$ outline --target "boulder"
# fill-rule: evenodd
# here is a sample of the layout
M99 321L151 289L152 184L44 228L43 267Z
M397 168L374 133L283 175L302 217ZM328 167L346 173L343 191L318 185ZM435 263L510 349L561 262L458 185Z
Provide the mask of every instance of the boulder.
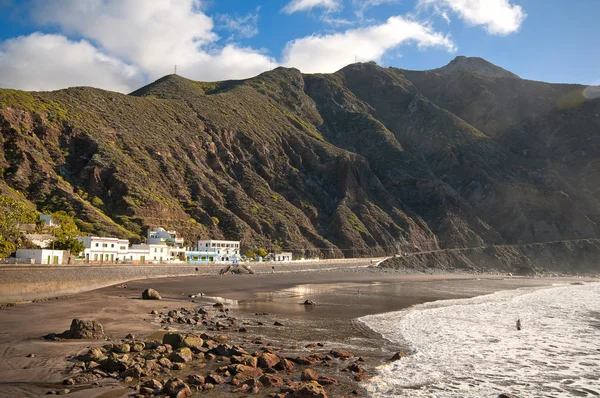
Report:
M290 398L328 398L322 386L318 382L314 381L309 382L304 384L298 389L292 392L289 395Z
M259 368L257 368L240 364L236 364L229 367L230 372L234 375L234 379L236 379L243 382L252 379L259 377L263 375L263 371Z
M185 346L184 341L186 337L184 334L178 333L166 333L163 337L162 341L164 345L169 344L173 349L177 349Z
M279 371L292 372L294 372L295 368L293 362L289 360L284 358L274 366L275 369Z
M195 352L199 352L203 350L204 341L202 338L193 336L187 336L189 337L185 337L183 341L183 345L189 348Z
M77 358L82 361L87 362L93 362L91 361L99 362L106 358L106 356L101 349L97 347L92 347L87 353L83 355L79 355Z
M173 362L182 363L187 363L192 361L193 359L193 354L191 350L187 347L183 347L178 349L170 355L169 359Z
M178 378L170 379L164 384L163 392L172 398L183 398L192 396L191 390L187 384L182 380Z
M335 385L339 384L339 381L338 380L331 377L327 377L323 376L317 380L318 383L322 385Z
M403 352L398 352L394 354L390 360L391 361L396 361L406 357L408 356Z
M146 381L141 385L144 387L149 388L155 391L157 390L161 390L163 389L163 385L157 380L153 379L151 379Z
M103 326L99 322L93 321L87 321L79 319L73 319L71 324L70 329L62 333L59 337L73 339L105 339L106 337L104 333Z
M301 381L309 381L318 380L319 378L319 376L317 372L309 368L304 370L303 370L300 377L301 379Z
M278 376L270 374L266 374L262 376L261 376L259 380L264 386L271 387L279 387L283 386L284 383L282 378Z
M276 355L268 352L264 352L258 359L258 366L262 368L273 368L276 364L280 362L281 358L280 358Z
M159 293L155 290L151 288L147 288L142 294L142 299L147 300L161 300L162 298Z
M123 343L121 344L115 344L113 347L113 352L120 353L127 353L131 351L131 347L129 344Z
M333 357L343 359L349 359L354 357L355 356L351 353L343 350L336 349L334 349L330 351L330 353Z
M257 367L258 365L258 358L248 355L238 356L240 355L235 355L230 358L232 364L241 364L253 367Z
M317 304L311 300L307 300L302 304L308 306L313 306Z
M193 374L188 376L187 381L189 384L196 385L203 385L205 382L205 378L202 376L197 374Z
M504 393L500 394L497 398L518 398L514 395L509 393Z

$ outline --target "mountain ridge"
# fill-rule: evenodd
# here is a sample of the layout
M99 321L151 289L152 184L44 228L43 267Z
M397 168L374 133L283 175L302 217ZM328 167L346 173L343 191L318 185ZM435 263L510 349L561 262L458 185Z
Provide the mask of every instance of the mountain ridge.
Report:
M138 241L149 226L164 226L180 230L189 241L210 236L240 239L245 248L291 249L298 255L345 256L385 255L396 251L599 237L600 210L594 199L600 183L595 176L587 187L583 175L600 169L597 120L592 115L600 109L598 102L569 94L581 86L567 87L469 71L408 71L366 63L350 65L335 73L305 75L294 69L278 68L246 80L205 83L170 74L127 95L89 88L75 88L39 94L0 89L0 126L2 130L1 181L40 208L75 212L82 231L98 234L112 234ZM568 126L578 126L576 133L592 145L583 146L567 140ZM558 128L555 138L541 146L536 142L553 128ZM570 148L579 152L579 158L568 157ZM546 100L532 100L547 92ZM517 100L508 96L511 89Z

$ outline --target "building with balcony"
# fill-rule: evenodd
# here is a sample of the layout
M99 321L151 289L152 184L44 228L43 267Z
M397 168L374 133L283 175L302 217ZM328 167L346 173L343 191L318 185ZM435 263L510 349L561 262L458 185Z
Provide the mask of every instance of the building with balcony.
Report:
M76 238L81 242L84 246L83 256L86 263L111 263L123 261L128 253L129 245L129 240L123 239L106 237L85 236Z
M212 263L237 263L241 260L240 251L240 241L214 240L201 240L197 242L197 247L188 249L185 253L185 257L186 261L193 264Z

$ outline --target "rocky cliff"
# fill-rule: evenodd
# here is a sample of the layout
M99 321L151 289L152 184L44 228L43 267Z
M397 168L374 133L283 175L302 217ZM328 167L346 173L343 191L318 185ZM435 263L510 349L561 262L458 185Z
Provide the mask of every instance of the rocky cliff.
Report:
M203 83L169 75L128 95L82 87L43 93L0 90L1 168L1 191L20 196L41 209L72 211L82 231L138 239L150 225L177 228L190 241L203 237L242 239L243 248L291 249L298 255L347 256L384 255L400 251L600 237L600 208L595 198L600 185L600 100L586 94L586 87L527 81L484 60L459 57L444 68L423 72L380 67L372 63L351 65L333 74L302 75L298 70L279 68L247 80Z

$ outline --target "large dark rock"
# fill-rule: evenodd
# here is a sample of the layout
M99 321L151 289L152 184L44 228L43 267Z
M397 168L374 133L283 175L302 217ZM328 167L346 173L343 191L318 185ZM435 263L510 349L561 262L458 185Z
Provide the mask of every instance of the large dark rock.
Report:
M78 319L73 319L71 324L69 330L66 331L59 335L59 337L69 339L104 339L106 338L103 327L99 322L95 321L89 321Z
M150 288L145 289L142 294L142 299L147 300L161 300L162 298L160 294L154 289Z

